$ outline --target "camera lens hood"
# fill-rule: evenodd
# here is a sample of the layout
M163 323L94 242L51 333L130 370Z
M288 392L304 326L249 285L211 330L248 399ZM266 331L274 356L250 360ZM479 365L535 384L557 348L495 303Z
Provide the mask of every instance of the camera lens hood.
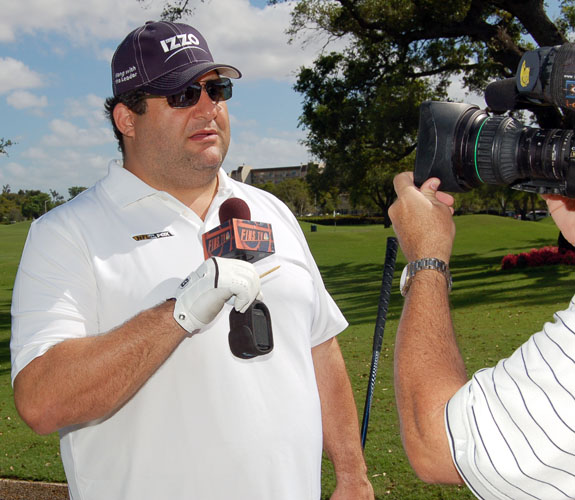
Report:
M436 177L441 180L441 191L464 192L470 190L471 186L462 185L453 166L454 154L457 145L456 137L460 123L464 116L479 110L477 106L468 104L431 101L426 101L421 104L419 128L414 174L414 182L419 187L427 178Z

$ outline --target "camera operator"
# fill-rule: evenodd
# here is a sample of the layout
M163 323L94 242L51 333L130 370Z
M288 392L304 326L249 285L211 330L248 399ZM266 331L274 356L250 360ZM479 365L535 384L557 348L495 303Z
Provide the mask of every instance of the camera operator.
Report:
M480 370L468 381L463 360L457 346L448 300L450 276L444 267L417 270L410 280L397 333L395 353L395 387L403 443L412 467L422 480L432 483L466 484L479 499L511 499L536 498L548 500L575 498L575 298L568 308L556 314L554 323L547 323L508 358L500 361L495 367ZM451 195L438 191L441 180L433 176L416 188L412 172L403 172L393 180L398 199L388 210L401 247L409 263L424 258L434 258L449 264L455 233ZM556 195L544 195L553 219L568 241L575 243L575 200Z

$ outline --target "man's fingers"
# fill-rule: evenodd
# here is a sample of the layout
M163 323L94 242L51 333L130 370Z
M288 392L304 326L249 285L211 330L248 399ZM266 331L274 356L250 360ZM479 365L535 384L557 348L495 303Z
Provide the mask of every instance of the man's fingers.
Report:
M450 207L453 214L454 199L452 195L438 190L439 189L441 182L438 178L433 177L424 181L419 190L426 198L433 202L437 201ZM414 185L413 172L402 172L394 177L394 188L398 198L405 196L409 191L411 189L419 189Z
M402 172L394 177L393 183L395 192L399 196L402 191L407 188L414 187L413 178L413 172Z
M436 178L430 178L425 180L423 184L421 185L420 190L426 197L431 198L435 198L440 184L440 180Z

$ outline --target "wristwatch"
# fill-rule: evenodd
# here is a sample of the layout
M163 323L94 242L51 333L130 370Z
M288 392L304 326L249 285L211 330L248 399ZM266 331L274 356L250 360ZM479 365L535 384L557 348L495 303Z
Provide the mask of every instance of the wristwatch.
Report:
M424 258L410 262L404 267L400 281L400 289L402 296L406 296L414 277L417 272L425 269L430 270L435 270L446 276L448 292L450 292L452 288L452 277L447 264L442 260L435 258Z

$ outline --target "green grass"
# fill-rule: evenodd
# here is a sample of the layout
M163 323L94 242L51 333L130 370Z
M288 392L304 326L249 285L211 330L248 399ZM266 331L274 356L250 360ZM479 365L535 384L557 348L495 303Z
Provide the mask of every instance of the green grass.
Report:
M26 426L18 416L14 406L10 378L10 354L9 349L10 327L10 307L13 283L22 250L29 227L29 223L23 223L8 226L0 224L0 477L56 481L64 481L65 477L59 455L58 435L37 436Z
M482 367L494 365L500 358L507 356L558 310L566 306L573 293L570 285L575 275L575 269L564 266L526 269L522 271L504 272L499 268L502 257L508 253L517 253L537 247L556 244L558 232L550 218L536 223L506 218L476 215L456 218L457 234L451 266L454 277L454 286L451 298L454 322L463 356L466 360L469 374ZM372 343L387 237L393 235L393 231L379 226L337 227L318 226L316 233L303 223L304 230L328 288L350 322L348 330L340 335L340 341L354 390L360 419L363 411L370 367ZM403 303L398 289L399 275L406 261L399 251L386 326L365 450L370 477L378 499L388 498L405 500L470 499L475 498L466 488L427 485L418 480L410 469L401 445L393 389L393 353L395 332ZM325 460L324 491L329 493L334 484L330 464Z
M470 374L479 368L490 365L507 356L531 334L540 328L558 308L566 306L573 292L569 285L575 276L575 269L564 266L526 269L520 271L504 272L499 269L501 258L508 253L516 253L556 243L558 232L551 220L529 222L497 217L479 216L456 217L457 234L452 263L454 286L451 297L454 322ZM383 267L387 237L393 235L392 230L377 226L341 227L317 226L317 232L311 232L309 224L301 223L328 288L350 322L350 326L339 338L356 396L358 415L362 416L371 359L372 340ZM427 500L475 498L463 487L425 485L415 477L402 450L394 401L392 364L395 332L402 306L402 299L398 290L399 274L406 260L399 251L374 397L365 452L370 476L378 499ZM9 310L12 285L28 224L18 224L0 227L0 476L38 480L65 481L58 455L58 439L56 435L36 437L18 418L14 409L10 385L9 338L10 321ZM331 465L325 460L323 486L326 498L335 486Z

